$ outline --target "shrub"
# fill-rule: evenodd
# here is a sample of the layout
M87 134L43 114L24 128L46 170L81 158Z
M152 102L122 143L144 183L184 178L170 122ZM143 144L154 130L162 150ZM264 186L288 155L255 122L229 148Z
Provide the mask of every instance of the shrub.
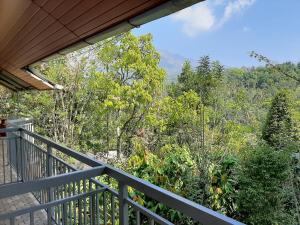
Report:
M272 148L267 146L262 146L246 151L241 163L241 168L239 176L239 181L240 189L238 195L238 210L240 214L241 220L248 224L266 225L277 224L286 224L287 216L284 211L283 203L285 194L283 186L288 179L289 167L289 155L284 151L276 151Z

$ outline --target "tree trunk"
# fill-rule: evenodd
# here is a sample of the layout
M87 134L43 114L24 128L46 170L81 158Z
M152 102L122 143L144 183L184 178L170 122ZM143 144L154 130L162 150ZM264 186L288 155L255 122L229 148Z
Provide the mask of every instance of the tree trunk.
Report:
M121 134L120 127L117 127L117 158L120 159L121 157L121 153L122 149L121 148Z

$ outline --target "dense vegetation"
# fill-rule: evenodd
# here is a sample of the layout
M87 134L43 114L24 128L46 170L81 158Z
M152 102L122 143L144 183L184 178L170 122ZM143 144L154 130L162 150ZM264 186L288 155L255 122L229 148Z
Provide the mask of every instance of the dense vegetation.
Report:
M197 68L193 68L189 62L185 62L177 82L170 84L165 82L166 73L159 65L160 56L153 46L151 35L136 37L128 33L99 44L91 49L76 52L42 65L39 69L51 80L64 86L63 90L40 92L31 92L11 93L6 90L1 90L1 116L11 115L33 117L39 132L57 141L84 152L90 152L98 158L103 158L111 151L117 151L117 158L110 161L135 175L208 207L249 224L267 225L272 224L300 224L300 164L299 135L300 113L300 87L296 80L283 75L280 71L300 77L300 64L286 63L278 66L281 70L276 70L265 67L251 68L235 68L225 69L218 61L213 61L207 56L200 58ZM169 218L177 224L186 224L190 221L178 213L132 190L130 194L134 200Z

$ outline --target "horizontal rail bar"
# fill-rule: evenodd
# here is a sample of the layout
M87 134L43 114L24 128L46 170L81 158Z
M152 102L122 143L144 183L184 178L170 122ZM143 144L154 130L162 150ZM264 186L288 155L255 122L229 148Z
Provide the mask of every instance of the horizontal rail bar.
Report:
M32 118L20 118L22 119L17 119L9 120L11 119L7 120L7 123L15 126L19 126L21 123L21 125L26 124L33 123L34 121L34 119Z
M42 136L22 128L19 128L25 133L33 137L70 156L88 165L93 167L98 166L105 166L104 173L127 185L132 187L142 192L148 196L174 209L178 210L188 216L204 224L225 225L231 224L236 225L242 225L243 223L239 222L224 215L207 208L173 193L150 183L146 181L131 175L123 171L106 164L93 159L83 154L66 147L64 147Z
M105 188L101 188L103 189L98 189L90 192L78 194L73 196L70 196L65 198L42 204L33 206L15 211L3 214L0 214L0 220L3 220L8 219L12 217L16 217L21 215L36 211L49 208L57 205L83 198L97 194L102 192L106 190Z
M80 180L84 179L88 179L97 176L101 175L104 170L105 166L98 166L100 167L96 167L89 169L88 169L81 171L76 171L51 177L48 177L36 180L25 182L18 183L14 184L10 184L0 187L0 198L10 197L11 196L18 195L39 190L45 188L53 187Z
M11 127L7 128L2 128L0 129L0 133L13 132L19 131L19 128L14 127Z

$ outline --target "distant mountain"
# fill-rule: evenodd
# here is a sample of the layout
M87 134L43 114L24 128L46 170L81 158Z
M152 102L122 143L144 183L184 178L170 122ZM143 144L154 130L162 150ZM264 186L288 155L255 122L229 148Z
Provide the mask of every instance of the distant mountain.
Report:
M182 66L185 60L188 60L188 58L183 57L183 56L166 51L162 50L160 50L161 57L160 66L163 68L167 71L167 80L170 81L175 81L180 73L182 68ZM191 60L192 64L193 66L194 64L194 60Z

